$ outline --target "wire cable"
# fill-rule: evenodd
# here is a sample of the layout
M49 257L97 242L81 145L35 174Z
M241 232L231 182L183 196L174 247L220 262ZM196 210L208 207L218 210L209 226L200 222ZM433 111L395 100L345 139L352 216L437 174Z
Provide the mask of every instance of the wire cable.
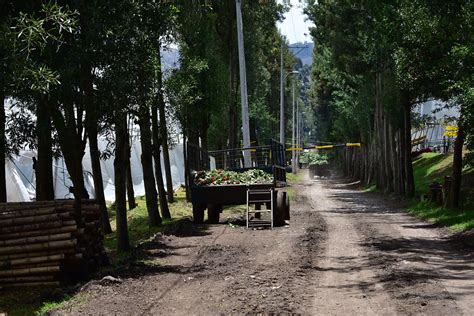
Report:
M13 159L10 159L10 160L15 166L19 172L32 187L36 190L35 186L26 176L21 170L18 166Z

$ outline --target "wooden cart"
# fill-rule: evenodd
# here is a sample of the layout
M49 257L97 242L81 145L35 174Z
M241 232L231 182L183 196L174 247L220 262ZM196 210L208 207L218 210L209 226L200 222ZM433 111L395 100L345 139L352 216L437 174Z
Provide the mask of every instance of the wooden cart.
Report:
M186 154L186 165L193 208L193 215L195 223L202 223L204 219L204 211L208 209L208 222L217 223L224 206L247 204L247 194L248 190L262 191L267 190L273 190L274 219L273 220L274 226L280 226L285 224L285 220L289 220L289 199L286 190L286 171L283 145L272 140L270 145L247 148L231 149L215 151L206 151L199 147L188 143ZM209 170L213 168L241 172L251 169L258 169L273 174L273 183L263 184L235 184L200 186L194 185L194 176L198 170ZM243 167L243 151L250 151L252 167L247 169ZM270 203L254 202L253 204L257 210L265 203L268 207Z

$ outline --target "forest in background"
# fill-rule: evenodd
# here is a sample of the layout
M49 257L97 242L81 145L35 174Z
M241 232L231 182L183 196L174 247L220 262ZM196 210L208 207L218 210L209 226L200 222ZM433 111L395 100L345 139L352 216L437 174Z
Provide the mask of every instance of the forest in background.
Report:
M437 99L445 102L446 106L459 108L458 131L454 147L452 184L445 206L459 207L462 172L463 165L473 165L474 133L474 74L473 1L452 1L369 1L361 2L347 1L309 0L306 12L315 25L311 33L315 46L313 58L311 97L316 119L317 137L322 140L341 142L361 142L363 147L344 150L344 170L347 175L360 179L366 185L375 184L380 191L413 197L415 193L412 160L412 133L415 117L412 112L415 106L429 100ZM463 150L466 146L470 151L463 156Z

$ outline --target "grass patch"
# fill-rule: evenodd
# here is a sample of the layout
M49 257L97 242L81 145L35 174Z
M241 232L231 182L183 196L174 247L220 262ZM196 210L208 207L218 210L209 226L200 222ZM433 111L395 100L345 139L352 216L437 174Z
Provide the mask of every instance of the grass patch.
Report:
M299 184L303 182L304 182L305 173L299 170L296 174L292 173L287 173L286 176L288 186L286 187L286 191L289 197L290 201L294 201L294 200L296 196L296 190L293 186L292 188L291 185Z
M369 185L364 187L362 190L362 191L366 193L375 192L377 191L377 188L375 184L371 185Z
M430 153L424 153L413 161L413 170L416 190L417 194L426 194L431 183L435 182L444 183L444 177L452 174L452 164L453 156L452 154ZM463 178L469 178L474 176L474 170L467 167L463 169Z
M461 193L461 198L463 206L459 209L446 209L442 207L426 201L422 202L414 202L412 206L408 209L409 213L438 225L447 227L454 231L462 231L474 228L474 202L473 198L474 192L472 185L474 178L474 173L472 168L463 168L463 185ZM444 177L452 174L452 164L453 154L425 153L417 157L413 162L414 177L417 196L418 194L427 194L429 190L429 185L434 182L444 183Z
M296 196L296 192L295 188L291 187L288 187L287 186L286 191L289 197L290 201L294 201Z
M155 227L149 226L145 197L140 197L136 198L137 206L135 209L127 211L130 245L131 243L132 248L148 240L157 233L165 231L177 223L184 218L192 216L192 205L186 201L185 193L185 189L179 189L175 194L175 201L169 204L169 207L172 218L171 220L164 220L161 226ZM118 252L116 249L117 241L117 237L115 233L116 229L116 215L114 207L109 207L110 213L110 220L113 233L104 237L104 246L112 263L112 268L115 266L120 266L122 263L130 258L132 251L124 252Z
M304 173L302 172L298 172L295 174L291 173L287 173L286 176L286 177L288 184L295 184L303 182L304 178Z
M415 183L415 187L418 194L424 194L428 192L429 185L435 181L443 183L444 177L452 173L452 154L428 153L424 153L413 161L413 171Z
M75 305L79 305L85 303L86 301L84 296L82 295L77 295L75 296L65 296L63 300L54 302L44 302L42 306L37 310L35 311L34 315L37 316L47 315L50 312L55 309L59 309L64 307L69 303L74 303Z
M73 297L64 295L64 289L58 288L53 288L31 287L32 288L15 289L3 290L0 294L0 313L5 312L11 316L36 315L44 315L53 309L62 307L69 302L74 302L79 304L85 301L84 297L80 295Z
M432 203L424 201L415 204L408 209L409 213L428 221L447 227L456 232L468 230L474 228L474 206L470 205L458 210L446 209Z

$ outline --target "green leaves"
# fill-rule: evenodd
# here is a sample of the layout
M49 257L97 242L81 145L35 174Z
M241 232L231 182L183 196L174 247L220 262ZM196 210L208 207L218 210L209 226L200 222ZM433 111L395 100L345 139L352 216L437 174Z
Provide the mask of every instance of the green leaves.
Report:
M273 182L273 176L259 169L252 169L244 172L237 172L233 171L221 170L199 171L196 175L194 179L194 183L199 186L205 186L240 184L246 185L251 184L268 184Z
M17 18L12 18L9 33L6 37L11 39L10 65L14 74L11 80L14 84L19 92L19 97L27 97L23 94L29 90L34 93L46 94L50 92L53 87L60 84L60 77L59 73L46 63L45 53L46 47L52 51L58 52L61 46L65 44L63 38L65 34L71 34L77 31L78 17L78 13L65 7L61 7L57 3L49 2L42 5L40 10L36 14L30 13L19 12Z
M45 65L39 65L34 68L25 68L25 76L30 78L31 86L30 84L30 89L41 93L46 95L50 91L52 86L60 85L59 77L58 73L52 70Z
M57 3L50 2L43 4L39 17L32 14L28 14L20 12L15 24L12 29L16 34L17 43L16 45L19 50L28 54L36 50L42 50L51 42L55 44L58 48L63 44L62 40L64 33L73 33L77 27L77 22L78 12L69 10L58 5Z

